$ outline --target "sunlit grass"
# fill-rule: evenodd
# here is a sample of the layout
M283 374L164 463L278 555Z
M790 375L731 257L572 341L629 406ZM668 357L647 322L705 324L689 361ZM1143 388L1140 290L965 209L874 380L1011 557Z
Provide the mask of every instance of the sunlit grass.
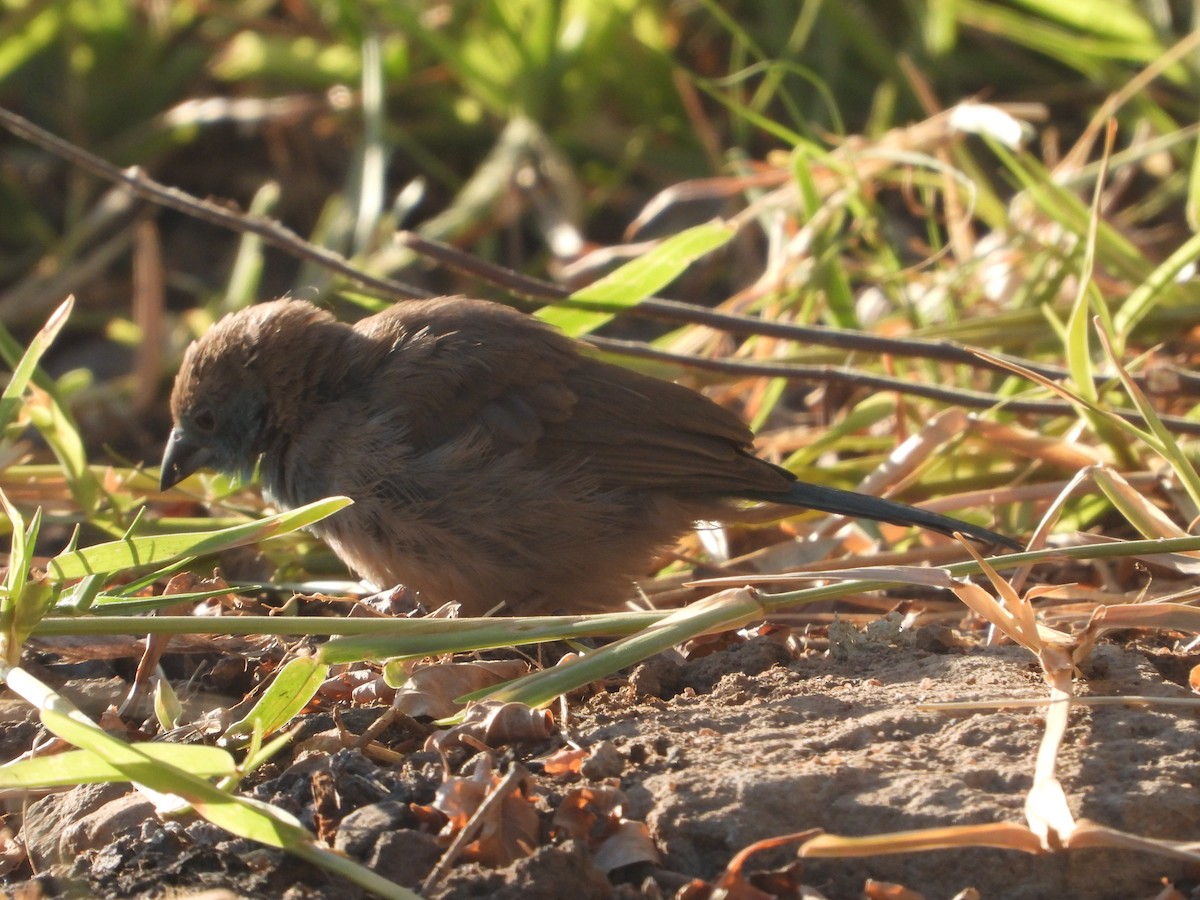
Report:
M491 264L490 275L435 272L436 287L516 300L575 335L610 335L612 321L644 342L597 344L608 357L704 388L757 426L761 452L807 478L929 502L1033 539L1032 554L1009 562L1016 584L1038 576L1034 561L1149 556L1165 570L1189 571L1200 498L1196 477L1195 280L1197 75L1189 23L1152 19L1149 6L1112 1L1090 9L1060 2L913 4L876 15L839 4L808 4L797 18L771 3L731 16L720 3L390 4L369 9L323 0L305 22L280 12L267 30L250 4L211 14L182 2L156 20L134 5L28 5L0 18L0 101L120 165L141 164L170 183L174 163L234 126L273 161L241 160L227 190L257 215L293 215L304 186L309 238L371 273L425 281L418 252L398 240L407 228ZM228 591L162 594L165 578L184 567L209 576L227 548L259 544L275 580L317 577L330 556L297 530L341 501L277 515L253 489L204 475L163 496L153 474L95 444L77 422L99 398L124 406L134 394L159 398L185 344L223 314L261 297L278 261L249 233L219 273L201 273L135 235L131 210L73 167L39 182L11 141L0 152L1 321L0 350L13 373L0 400L0 484L11 551L0 594L0 636L9 684L77 751L0 769L9 787L131 780L238 833L347 871L290 818L240 796L239 783L285 742L288 724L317 692L328 666L605 635L621 640L492 693L540 705L697 635L822 602L912 582L902 566L875 566L882 536L902 546L909 564L958 562L955 577L981 569L955 543L804 518L738 537L753 556L817 534L865 568L837 582L770 597L710 579L715 596L686 610L516 621L229 618L228 633L339 634L314 656L292 660L225 737L235 750L189 747L174 760L157 745L107 736L19 667L25 642L71 634L214 633L222 621L142 614ZM94 332L170 348L158 369L95 383L43 371L58 345ZM971 606L1042 659L1054 698L1069 698L1070 667L1048 663L1038 595L994 576L1005 609L973 585ZM1082 654L1104 624L1194 632L1195 607L1165 602L1124 607L1084 606ZM69 290L86 296L131 252L139 272L132 309L58 308ZM807 845L812 855L986 843L996 835L937 833ZM292 271L292 291L353 308L358 287L310 262ZM650 598L675 596L680 564L642 585ZM160 729L188 724L165 689L155 709ZM941 359L922 340L970 345L984 354ZM29 90L58 59L72 60L52 90ZM1146 540L1088 547L1075 532ZM350 869L347 876L392 897L404 892ZM1021 829L1004 838L1036 853L1046 849ZM684 301L667 310L636 305L656 295ZM954 588L950 575L926 569L922 583ZM1036 762L1040 786L1058 785L1046 759ZM968 417L952 392L984 397ZM518 278L562 276L547 292ZM951 397L914 396L917 385L945 388ZM694 560L712 549L690 541L680 552ZM173 302L145 271L165 273ZM339 165L316 166L319 144ZM1063 720L1046 739L1052 757Z

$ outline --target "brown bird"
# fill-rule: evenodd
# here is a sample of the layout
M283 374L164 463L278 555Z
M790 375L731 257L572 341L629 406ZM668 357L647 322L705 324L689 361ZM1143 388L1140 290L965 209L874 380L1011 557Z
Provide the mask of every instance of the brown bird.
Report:
M633 579L644 574L653 555L701 520L737 519L739 500L763 501L967 535L984 542L1016 546L1010 539L969 523L886 500L799 481L787 470L750 455L752 434L738 417L693 390L589 357L581 345L525 314L491 302L454 297L400 303L351 327L304 301L278 299L227 316L187 350L170 399L174 426L162 460L161 483L164 491L201 467L249 475L260 461L263 489L271 503L289 509L331 495L348 495L356 503L312 527L350 568L380 588L405 584L433 603L457 601L473 615L504 602L511 613L583 611L609 607L631 596Z

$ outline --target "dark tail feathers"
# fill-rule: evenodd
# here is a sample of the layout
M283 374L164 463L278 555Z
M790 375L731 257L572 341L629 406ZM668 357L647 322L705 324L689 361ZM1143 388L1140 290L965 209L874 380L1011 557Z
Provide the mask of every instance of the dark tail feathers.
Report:
M982 543L998 545L1020 551L1024 547L1012 539L985 528L953 518L885 499L831 487L797 481L784 493L753 492L743 495L751 499L812 509L830 513L885 522L898 525L914 525L948 535L960 532Z

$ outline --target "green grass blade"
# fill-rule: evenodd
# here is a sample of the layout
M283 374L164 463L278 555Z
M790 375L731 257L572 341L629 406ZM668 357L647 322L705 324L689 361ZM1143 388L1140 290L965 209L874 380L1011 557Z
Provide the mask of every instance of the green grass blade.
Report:
M1172 253L1132 290L1113 316L1113 322L1117 336L1127 335L1155 309L1163 300L1178 299L1179 295L1193 294L1191 302L1196 303L1194 286L1179 284L1179 275L1186 265L1195 263L1200 256L1200 234L1195 234Z
M608 645L593 653L578 657L570 662L536 672L497 688L491 688L467 699L477 699L485 696L489 699L524 703L531 706L545 705L557 697L685 641L704 634L737 628L763 616L764 610L757 591L750 589L726 590L682 609L653 626Z
M733 226L720 222L711 222L690 228L667 239L643 255L571 295L570 300L575 306L593 304L602 311L554 306L543 309L537 315L573 337L588 333L613 319L613 310L633 306L665 287L681 275L693 262L727 243L736 234Z
M0 789L39 789L65 787L83 784L109 783L127 780L121 771L94 754L83 750L75 750L54 755L21 760L0 767ZM176 766L202 778L231 776L237 773L237 766L231 754L221 748L199 745L185 745L162 743L139 743L131 745L139 754L164 764Z
M4 429L14 420L23 398L24 392L35 372L39 361L61 331L71 313L74 303L74 296L69 296L52 314L16 364L11 379L0 397L0 430Z
M298 714L314 696L328 674L329 667L321 663L314 657L299 657L291 660L280 670L267 689L242 720L230 726L226 731L227 736L252 734L256 727L263 736L269 735L282 728Z
M145 536L104 543L80 550L63 553L49 561L47 571L51 578L60 581L100 573L114 572L130 568L161 564L180 556L198 556L265 540L303 528L329 516L352 503L349 498L335 496L296 509L244 524L212 532Z
M1147 442L1168 461L1195 505L1200 509L1200 474L1184 452L1176 438L1166 427L1152 404L1118 359L1110 339L1098 317L1096 327L1103 346L1126 391L1143 417L1154 439Z
M9 687L38 709L44 725L53 733L99 759L129 781L157 794L181 798L205 819L235 835L302 856L334 870L380 896L412 900L416 895L345 858L334 859L318 847L314 838L295 817L281 809L247 797L227 793L197 774L154 752L147 752L145 744L130 744L104 731L66 700L20 668L13 666L0 666L0 676Z

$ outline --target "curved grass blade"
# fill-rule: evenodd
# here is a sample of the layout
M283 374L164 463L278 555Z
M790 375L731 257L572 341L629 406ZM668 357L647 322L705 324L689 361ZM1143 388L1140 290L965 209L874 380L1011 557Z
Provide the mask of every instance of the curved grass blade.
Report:
M727 243L737 231L727 223L717 221L695 226L670 237L646 253L571 295L569 299L573 306L595 306L597 311L554 305L539 311L536 316L572 336L587 334L612 319L614 310L631 307L665 287L681 275L693 262Z
M62 580L150 565L161 564L177 557L206 555L234 547L258 542L303 528L327 517L353 503L348 497L332 497L266 518L212 532L163 535L150 535L109 542L61 554L48 561L47 572L51 579Z
M269 735L283 727L295 717L310 701L328 675L329 667L321 663L314 657L300 657L291 660L280 670L267 689L242 720L229 726L226 736L249 735L258 728L261 735Z
M0 431L12 422L20 405L25 390L33 376L39 361L64 326L72 310L74 303L74 296L69 296L51 315L41 330L37 333L20 359L15 365L12 377L0 397Z

